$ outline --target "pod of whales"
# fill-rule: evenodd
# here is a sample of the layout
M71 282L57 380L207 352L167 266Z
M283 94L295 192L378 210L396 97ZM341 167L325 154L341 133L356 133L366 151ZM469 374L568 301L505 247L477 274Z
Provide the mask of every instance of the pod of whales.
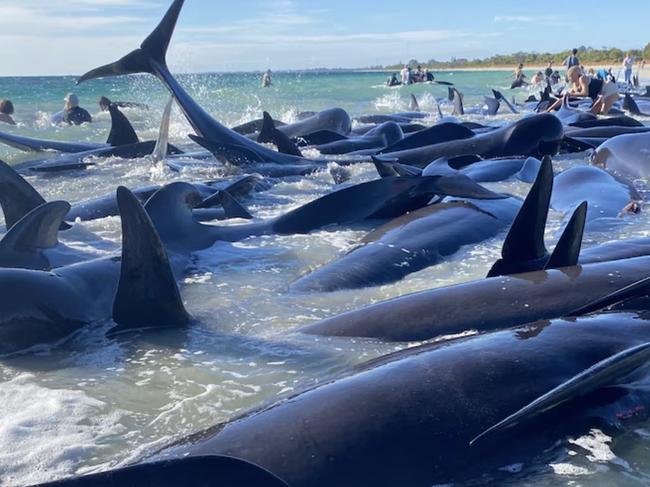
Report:
M184 0L175 0L159 26L137 49L120 60L82 75L80 82L99 77L145 72L157 76L178 102L196 134L190 136L224 165L217 168L245 175L232 178L126 188L74 204L46 200L12 167L0 162L0 198L7 229L0 246L0 356L24 353L36 345L60 343L82 328L109 323L112 334L152 328L183 328L197 324L178 287L203 251L220 242L238 242L253 236L303 234L319 230L371 230L352 251L293 282L290 291L325 292L388 284L453 257L461 249L505 234L501 255L485 278L389 299L303 326L291 340L326 342L315 335L409 342L434 339L441 343L416 344L327 377L315 377L311 384L188 436L184 434L130 458L132 463L110 471L44 484L50 486L195 486L324 487L335 486L420 487L470 482L500 482L503 466L527 463L553 449L564 437L588 433L596 424L619 429L622 411L650 411L647 383L650 337L646 298L650 290L650 237L634 238L583 248L583 236L602 218L617 220L622 211L637 210L643 197L626 177L644 177L649 133L630 117L598 118L565 104L557 115L534 114L494 128L447 118L426 128L428 115L413 103L411 112L354 117L339 108L303 113L294 124L278 122L265 111L262 119L229 130L201 108L168 71L165 58ZM124 115L112 106L113 129L107 143L96 147L0 136L23 150L55 150L66 154L39 162L33 175L89 166L88 156L142 157L178 171L194 163L169 157L170 103L164 113L158 140L141 143ZM354 181L277 216L257 220L237 200L264 186L262 176L294 177L325 169ZM101 258L66 247L67 223L120 215L122 251ZM555 175L550 157L562 148L575 151L594 146L594 166L572 166ZM566 215L560 235L551 252L547 247L549 207ZM345 155L338 166L328 166L329 159L308 159L301 154L307 144L326 155ZM518 111L501 93L485 99L491 116L503 107ZM370 165L349 171L342 166L368 160L370 155L380 178L367 181ZM521 193L517 180L533 183L524 201L501 191ZM449 90L457 114L466 113L461 92ZM253 221L214 225L201 221L233 217ZM484 108L468 107L467 113L485 113ZM352 128L352 120L369 125ZM540 102L550 100L550 88Z

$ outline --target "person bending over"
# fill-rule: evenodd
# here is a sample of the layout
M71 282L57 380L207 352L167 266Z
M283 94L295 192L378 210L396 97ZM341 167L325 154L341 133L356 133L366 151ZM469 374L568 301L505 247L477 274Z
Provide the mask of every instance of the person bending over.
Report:
M581 69L577 66L574 66L568 70L567 75L571 84L571 89L563 96L591 98L594 102L590 111L594 114L608 114L614 103L618 100L619 96L618 88L615 83L595 78L590 78L582 73ZM559 108L562 104L563 99L560 99L547 110L550 112Z
M70 125L79 125L92 122L92 118L89 112L79 106L79 100L76 94L70 93L64 99L65 103L63 115L63 122L67 123Z

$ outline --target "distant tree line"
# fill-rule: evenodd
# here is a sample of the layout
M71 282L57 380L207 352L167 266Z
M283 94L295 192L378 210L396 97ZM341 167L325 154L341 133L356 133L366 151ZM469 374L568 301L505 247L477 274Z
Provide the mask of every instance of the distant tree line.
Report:
M432 59L425 62L413 59L405 63L413 67L420 65L424 68L432 69L474 67L495 67L512 66L521 63L531 65L545 65L552 61L559 67L566 57L571 54L571 50L556 53L518 52L506 55L496 55L483 59L452 58L448 61L440 61ZM618 48L605 48L599 49L582 46L578 48L578 56L582 64L586 66L593 64L607 64L616 65L621 63L629 51L637 60L644 59L650 62L650 42L642 49L632 49L628 51L624 51ZM405 64L401 62L395 65L385 66L374 66L377 68L399 70Z

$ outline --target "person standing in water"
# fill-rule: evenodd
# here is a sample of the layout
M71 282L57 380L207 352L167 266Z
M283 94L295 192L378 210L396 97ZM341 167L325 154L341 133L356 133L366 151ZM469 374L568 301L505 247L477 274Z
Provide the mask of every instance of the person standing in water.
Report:
M0 101L0 122L2 122L11 125L16 125L16 123L11 116L14 114L14 107L13 103L9 100L4 99Z
M622 65L624 71L625 83L628 89L632 86L632 77L635 60L631 53L629 51L623 61L623 67Z
M92 118L88 111L80 107L78 97L74 93L70 93L64 99L65 103L62 121L70 125L80 125L84 123L92 123Z
M263 74L262 79L262 85L264 88L268 88L272 86L272 73L270 69L269 69Z

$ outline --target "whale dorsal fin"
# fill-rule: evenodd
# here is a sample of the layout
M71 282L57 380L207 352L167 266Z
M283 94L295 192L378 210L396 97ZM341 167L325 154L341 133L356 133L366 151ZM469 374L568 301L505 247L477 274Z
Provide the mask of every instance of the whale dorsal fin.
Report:
M553 185L553 172L552 163L550 157L545 157L540 168L536 179L510 229L502 249L502 258L496 262L490 271L488 277L498 276L543 269L549 257L544 241L544 236Z
M631 114L636 115L642 115L642 114L636 102L629 93L626 93L624 98L623 105L623 109L629 111Z
M575 266L578 262L582 245L588 206L586 200L577 207L564 230L552 254L544 269L550 269Z
M282 153L302 157L302 154L294 142L285 134L276 128L274 120L268 112L263 112L263 125L257 140L258 142L269 143L273 143L281 154Z
M617 382L647 363L650 359L650 343L644 343L611 356L597 363L566 381L550 391L536 399L518 411L483 432L471 441L469 445L474 445L480 440L543 414L569 401L580 398L603 387L617 384Z
M186 324L190 318L184 307L169 261L167 253L149 216L137 198L126 187L119 187L117 191L117 200L122 222L122 254L120 279L113 307L113 318L120 329L138 328L153 326L180 326Z
M172 96L164 108L158 138L152 154L152 158L154 162L157 162L165 160L168 153L170 124L171 120L171 115L174 99Z
M452 115L464 115L463 95L455 88L450 88L453 93L453 99L454 107Z
M113 146L121 146L139 143L138 137L132 125L128 119L119 109L115 104L111 103L109 106L109 111L112 123L111 127L111 131L106 142Z
M374 156L370 156L378 173L381 178L398 176L399 174L393 165L396 163L380 159Z
M41 251L55 247L58 243L58 233L65 216L70 210L70 204L64 201L56 201L54 202L46 203L32 210L14 225L7 232L0 242L0 266L7 267L22 268L38 270L51 270L51 264Z
M4 162L0 160L0 205L4 214L6 228L10 228L33 209L43 205L46 201L31 185L10 166Z

